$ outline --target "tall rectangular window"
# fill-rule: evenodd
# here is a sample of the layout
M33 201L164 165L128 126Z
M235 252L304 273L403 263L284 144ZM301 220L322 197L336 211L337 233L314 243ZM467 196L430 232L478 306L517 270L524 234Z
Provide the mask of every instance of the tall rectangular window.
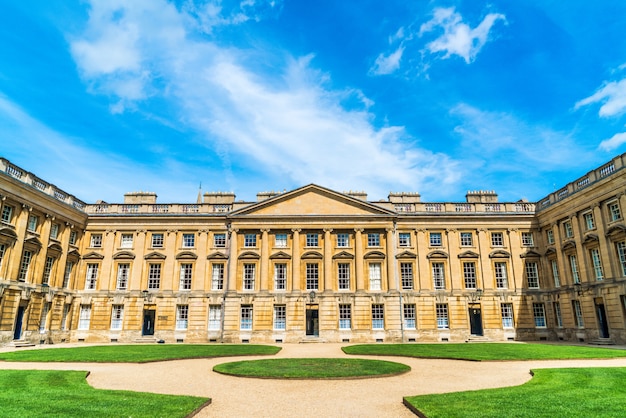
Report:
M612 202L608 203L609 218L611 222L613 222L621 219L621 213L619 205L617 201Z
M132 248L133 246L133 234L129 233L125 233L121 235L121 248Z
M318 247L319 245L319 234L315 233L307 233L306 236L306 246L309 247Z
M276 330L285 330L286 328L286 306L284 305L275 305L274 308L274 315L273 322L275 331Z
M522 245L531 247L534 246L533 232L522 232Z
M27 227L28 231L32 232L36 232L38 221L38 217L34 215L29 215Z
M39 331L40 333L44 333L46 331L47 321L51 303L47 302L43 304L40 318Z
M376 330L380 330L384 329L384 304L372 304L371 310L372 320L372 329Z
M223 290L224 272L224 263L213 263L212 266L212 271L211 290Z
M55 223L54 222L51 226L50 233L50 238L55 240L58 238L59 230L59 224Z
M400 263L401 277L402 285L402 289L407 290L413 289L413 263Z
M208 329L212 331L220 330L221 326L221 314L222 310L220 305L209 305L209 314Z
M491 245L494 247L501 247L504 245L503 234L502 232L492 232L491 235Z
M368 244L367 242L368 247L379 247L380 245L380 234L378 233L368 233Z
M501 289L508 289L507 271L507 267L506 262L494 262L494 270L496 282L496 288Z
M584 214L583 213L583 218L586 230L591 230L595 229L595 223L592 212L588 212Z
M437 329L448 329L449 327L448 309L448 305L443 303L436 303L436 309Z
M12 219L13 209L14 208L11 206L6 205L2 207L2 211L1 220L4 223L10 224Z
M404 304L403 308L403 312L404 322L405 329L416 329L416 309L415 304Z
M460 242L461 246L467 247L468 246L473 246L473 236L471 232L461 232L460 235Z
M275 235L275 247L280 248L286 248L287 246L287 234L283 233L279 233Z
M47 256L46 259L46 263L45 261L43 276L42 280L42 284L49 284L50 279L55 259L51 256Z
M439 232L433 232L429 233L429 245L432 247L438 247L442 246L442 234Z
M432 276L434 289L441 290L445 289L444 263L438 262L433 262L432 265Z
M580 279L578 271L576 256L574 255L570 255L569 258L572 275L573 281L573 283L580 283Z
M69 244L72 245L76 245L76 244L78 237L78 233L75 231L71 231L70 234Z
M513 318L513 308L511 303L503 303L501 304L501 308L502 324L503 328L512 328L514 327Z
M102 234L91 234L90 245L90 246L94 248L98 248L102 247Z
M60 326L62 331L65 331L69 329L68 323L68 319L71 308L71 304L64 304L63 309L61 321L61 325Z
M536 328L546 328L546 323L545 308L543 303L533 303L533 313L535 325Z
M180 267L180 275L179 290L191 290L192 277L193 265L190 263L183 263Z
M90 326L91 309L91 305L80 305L79 319L78 328L80 330L88 330Z
M253 320L253 309L252 305L242 305L241 307L240 330L252 330Z
M622 276L626 276L626 241L616 242L616 248L620 265L621 269Z
M381 267L381 263L369 263L369 280L370 290L382 290Z
M351 305L349 304L340 304L339 307L339 329L351 329Z
M176 305L176 330L188 330L188 319L189 309L188 305Z
M337 247L349 247L349 235L346 233L338 233L337 236Z
M603 280L604 276L603 273L603 269L598 248L594 248L590 250L590 252L591 258L595 276L595 280L599 281Z
M87 266L85 289L89 290L93 290L96 289L97 278L98 276L98 271L99 265L94 263L89 263Z
M474 262L463 262L464 281L464 285L466 289L475 289L477 284L476 277L476 270Z
M182 239L182 247L185 248L193 248L195 245L195 234L191 233L184 233Z
M274 290L286 290L286 278L287 264L283 263L276 263L274 266Z
M306 290L318 290L319 282L318 284L319 278L319 267L317 263L306 263Z
M553 302L553 308L557 327L559 328L563 327L561 311L560 304L559 302Z
M160 289L161 271L161 264L151 263L149 264L148 279L148 289Z
M219 248L224 248L226 245L226 234L224 233L217 233L213 235L214 241L214 247Z
M550 229L546 231L547 242L551 245L555 243L554 234L552 229Z
M398 236L399 236L399 246L402 247L410 247L411 245L410 233L405 233L401 232Z
M121 330L123 326L123 320L124 306L122 305L113 305L112 307L111 322L111 330Z
M161 233L153 233L151 237L151 244L152 248L162 248L164 244L164 235Z
M23 251L22 259L20 265L20 269L18 277L18 281L22 281L23 282L27 280L29 268L31 262L32 256L32 252L27 250Z
M74 263L73 261L68 261L66 264L63 282L63 288L68 288L70 284Z
M255 234L245 234L244 237L244 247L256 247L257 243L257 235Z
M4 244L0 244L0 268L2 267L4 256L6 248L6 245Z
M118 264L117 274L116 289L119 290L126 290L128 285L129 272L130 264L125 263Z
M571 222L572 221L565 221L563 225L565 237L568 238L573 238L573 228Z
M254 264L250 264L246 263L244 265L243 290L254 290L255 285L256 265Z
M560 278L559 273L557 260L551 260L551 265L553 277L554 284L555 288L561 287L560 286Z
M575 323L576 327L581 328L585 327L584 326L584 321L582 309L580 302L580 301L576 300L572 300L572 304L573 308Z
M350 264L346 263L338 263L338 290L350 290Z
M538 289L539 285L538 266L536 262L525 262L525 270L527 278L528 287Z

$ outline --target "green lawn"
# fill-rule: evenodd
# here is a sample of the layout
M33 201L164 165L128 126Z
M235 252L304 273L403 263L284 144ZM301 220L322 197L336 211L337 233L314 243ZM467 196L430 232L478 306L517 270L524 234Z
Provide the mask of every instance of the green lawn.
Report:
M126 362L139 363L178 359L201 358L254 355L273 355L280 351L280 347L261 345L240 344L234 345L213 344L201 345L136 344L134 345L110 345L67 348L53 348L18 351L0 353L0 360L30 362L102 362L119 363Z
M456 359L481 361L496 360L533 360L556 359L574 359L605 358L626 357L626 350L592 347L543 344L535 343L526 344L512 343L463 343L459 344L369 344L348 346L341 348L346 354L365 355L398 356L426 358Z
M626 409L626 368L585 368L581 369L543 369L535 370L532 380L521 386L497 389L451 393L447 394L406 397L404 401L430 418L444 417L448 418L461 417L514 417L518 418L533 417L624 417Z
M214 366L213 370L220 373L246 377L255 377L285 379L334 379L364 377L385 376L399 374L410 371L410 366L393 362L376 360L325 358L289 358L287 359L275 359L248 361L242 361L225 363Z
M86 381L86 371L11 370L0 370L0 416L13 418L20 417L128 417L185 417L210 400L200 397L165 395L126 391L100 390L92 388Z

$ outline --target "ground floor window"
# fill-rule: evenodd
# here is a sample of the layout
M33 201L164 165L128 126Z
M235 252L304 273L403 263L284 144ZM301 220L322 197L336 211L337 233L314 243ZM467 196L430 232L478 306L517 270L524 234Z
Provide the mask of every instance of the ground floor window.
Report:
M208 330L220 330L221 326L221 314L222 310L220 305L209 305L209 317Z
M64 330L68 330L68 318L71 307L71 305L69 304L65 304L63 308L63 310L61 322L61 330L66 331Z
M573 300L572 302L574 314L575 324L578 328L583 328L584 326L584 321L583 314L581 306L580 301L576 300Z
M543 303L533 303L533 312L535 324L535 327L540 328L544 328L546 327L546 323L545 308Z
M274 329L277 330L285 330L286 328L286 306L284 305L275 305L274 308Z
M243 305L241 306L241 310L240 329L243 330L252 330L253 316L253 309L252 305Z
M416 311L415 304L405 304L403 308L404 323L405 329L416 329Z
M188 313L189 309L188 305L177 305L176 314L176 329L179 330L186 330L188 327Z
M80 307L79 320L78 329L81 330L88 330L90 326L91 306L92 305L81 305Z
M111 322L111 330L121 330L122 328L123 322L123 318L124 306L122 305L113 305L112 309Z
M441 303L436 304L436 308L437 328L440 329L447 329L449 328L448 305Z
M339 307L339 328L342 329L351 329L351 305L349 304L340 304Z
M372 329L384 329L384 305L382 304L373 304L371 310L372 308Z
M562 320L560 304L559 302L553 302L553 308L557 327L562 328L563 324L562 325Z
M40 320L40 324L39 329L40 333L41 333L45 332L46 328L48 315L50 308L50 303L44 303L42 309Z
M503 303L501 304L501 308L502 324L503 328L512 328L514 327L513 320L513 308L511 303Z

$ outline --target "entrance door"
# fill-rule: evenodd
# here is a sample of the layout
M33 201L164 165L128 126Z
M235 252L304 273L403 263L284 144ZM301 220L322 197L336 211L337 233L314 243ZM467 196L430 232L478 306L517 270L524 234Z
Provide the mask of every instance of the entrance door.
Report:
M15 321L14 336L13 335L14 340L18 340L21 338L23 322L23 318L26 306L19 306L18 309L16 319Z
M471 335L482 336L483 334L482 320L481 309L480 307L470 307L469 310L470 323L470 327Z
M150 336L154 335L155 327L154 325L155 321L155 310L143 310L143 319L142 336Z
M599 334L600 338L609 338L609 329L604 304L596 304L596 311L598 319L599 325Z
M317 305L308 305L306 311L306 336L319 336L319 311Z

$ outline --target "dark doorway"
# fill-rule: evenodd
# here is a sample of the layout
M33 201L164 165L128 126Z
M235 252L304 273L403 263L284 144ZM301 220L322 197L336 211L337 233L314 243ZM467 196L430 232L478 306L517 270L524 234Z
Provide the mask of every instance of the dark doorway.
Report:
M600 338L609 338L609 328L605 310L604 304L596 304L596 311L598 319L599 325L599 334Z
M470 325L470 329L471 335L482 336L483 334L482 318L480 306L476 307L470 307L469 309Z
M23 323L23 318L26 307L24 306L19 306L18 309L16 319L15 321L14 336L13 335L14 340L18 340L21 338Z
M150 336L154 335L155 327L155 310L143 310L143 319L142 336Z
M307 305L306 314L306 336L319 336L319 312L318 305Z

